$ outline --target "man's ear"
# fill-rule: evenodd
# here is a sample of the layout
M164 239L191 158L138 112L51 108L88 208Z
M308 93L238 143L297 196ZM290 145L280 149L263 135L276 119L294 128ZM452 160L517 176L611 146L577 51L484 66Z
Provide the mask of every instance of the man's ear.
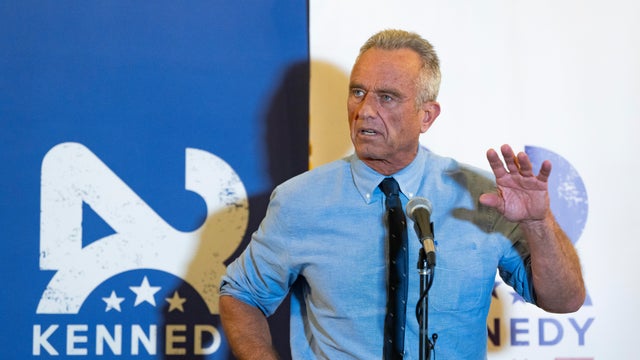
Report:
M427 131L432 125L440 113L440 104L436 101L428 101L422 104L422 109L424 114L421 125L421 132L423 133Z

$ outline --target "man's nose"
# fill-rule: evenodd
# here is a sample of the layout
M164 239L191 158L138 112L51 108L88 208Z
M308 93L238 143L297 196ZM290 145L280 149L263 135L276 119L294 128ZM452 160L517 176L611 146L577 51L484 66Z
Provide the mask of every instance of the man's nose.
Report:
M364 118L373 117L377 113L377 109L378 103L376 98L374 94L367 93L369 94L365 94L362 100L359 105L358 112L358 118Z

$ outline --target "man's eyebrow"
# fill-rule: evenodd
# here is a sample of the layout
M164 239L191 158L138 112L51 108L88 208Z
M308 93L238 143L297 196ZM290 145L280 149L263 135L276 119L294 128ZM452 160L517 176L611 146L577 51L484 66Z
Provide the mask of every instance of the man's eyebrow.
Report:
M350 82L349 85L349 89L358 88L363 88L362 84L355 82Z
M349 89L363 89L368 92L372 92L379 95L380 94L386 94L399 98L405 98L400 91L394 88L384 88L368 89L370 90L365 89L363 85L361 83L355 82L351 82L349 85Z
M373 91L377 94L387 94L397 98L402 99L406 97L399 90L392 88L379 88L381 89L376 89Z

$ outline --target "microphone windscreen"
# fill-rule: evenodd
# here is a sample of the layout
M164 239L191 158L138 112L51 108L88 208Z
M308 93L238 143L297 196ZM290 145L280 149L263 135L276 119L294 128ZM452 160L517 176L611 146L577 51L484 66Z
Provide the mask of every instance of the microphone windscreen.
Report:
M415 221L414 216L414 214L413 214L416 209L421 208L426 209L426 210L430 215L432 211L432 206L431 202L427 199L422 197L413 197L407 204L406 208L406 212L410 218L414 221Z

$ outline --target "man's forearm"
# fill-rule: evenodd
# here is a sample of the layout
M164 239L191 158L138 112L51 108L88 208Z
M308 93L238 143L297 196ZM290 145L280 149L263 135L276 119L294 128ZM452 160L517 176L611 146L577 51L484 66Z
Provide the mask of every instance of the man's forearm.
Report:
M277 353L273 347L270 331L267 320L263 313L258 309L230 296L220 296L220 315L224 331L235 357L241 360L251 360L255 359L266 360L274 360L278 359Z
M549 312L565 313L577 311L583 305L586 294L579 259L575 249L571 242L550 213L544 220L520 224L530 247L534 287L536 292L538 306Z

